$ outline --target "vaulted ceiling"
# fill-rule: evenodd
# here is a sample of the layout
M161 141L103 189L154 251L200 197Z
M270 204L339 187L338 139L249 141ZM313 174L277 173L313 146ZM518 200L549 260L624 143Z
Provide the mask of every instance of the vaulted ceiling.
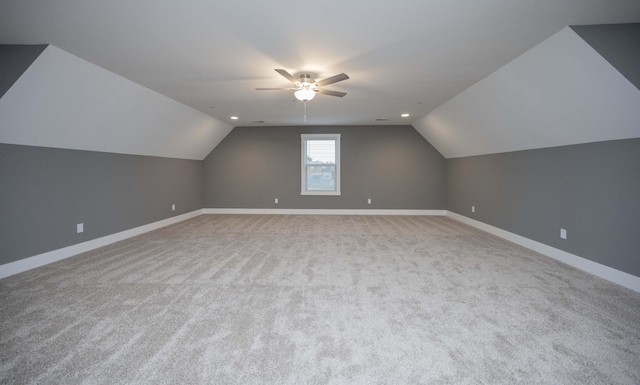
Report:
M640 90L572 29L567 27L434 109L414 123L414 127L447 158L477 155L640 137ZM610 42L625 52L636 51L627 61L636 62L640 59L640 40L627 39L630 30L633 37L640 37L640 24L633 24L633 29L611 26L617 33ZM640 73L639 67L632 74Z
M523 127L518 127L524 109L528 113L552 104L540 101L556 91L557 81L547 89L530 89L531 100L513 101L524 92L513 87L540 80L540 62L545 70L559 69L560 91L555 103L566 103L574 83L585 77L566 79L563 74L581 60L600 61L599 56L565 26L578 25L640 22L640 2L636 0L460 0L372 2L363 0L345 1L330 0L306 5L293 0L217 2L156 0L87 2L80 0L25 0L0 2L0 44L53 44L45 52L52 63L48 68L63 67L65 62L81 64L64 53L113 73L117 77L90 75L88 68L84 74L94 79L95 105L85 95L89 88L79 74L76 81L87 87L69 86L66 109L81 99L87 116L71 118L77 124L97 124L95 131L112 130L131 141L130 148L111 151L192 158L196 159L215 146L232 126L269 125L315 125L412 124L447 157L462 156L634 136L640 136L636 129L613 137L597 134L574 140L564 139L581 133L577 126L594 120L590 115L568 122L568 132L554 136L536 129L564 116L561 110L542 120L526 116ZM348 93L344 98L319 95L308 104L304 123L304 104L294 99L291 91L256 91L255 87L285 87L290 84L273 69L282 68L294 74L307 71L320 80L344 71L351 79L326 87ZM121 111L126 102L149 98L142 116L126 119L122 133L111 117ZM637 94L622 85L611 92L635 106ZM590 75L611 77L612 67L600 68L597 62ZM71 141L80 134L78 127L64 131L62 141ZM127 93L126 79L150 90ZM487 92L510 90L489 101L483 97ZM579 55L566 60L556 57L568 49ZM638 116L625 109L623 127ZM41 121L9 122L31 128ZM507 115L496 120L495 108L509 110ZM153 127L162 127L156 143L148 143L155 133ZM110 151L104 147L80 144L74 147ZM612 97L605 92L600 99L584 102L597 104ZM109 84L121 84L123 88L111 95ZM612 110L600 120L621 116ZM118 96L121 104L113 106L107 101ZM62 83L50 85L60 91L66 89ZM163 97L179 102L169 107ZM569 107L588 110L587 104ZM49 107L51 115L62 106ZM63 119L58 123L61 127L71 123ZM191 135L186 143L180 132ZM89 121L105 119L103 125Z

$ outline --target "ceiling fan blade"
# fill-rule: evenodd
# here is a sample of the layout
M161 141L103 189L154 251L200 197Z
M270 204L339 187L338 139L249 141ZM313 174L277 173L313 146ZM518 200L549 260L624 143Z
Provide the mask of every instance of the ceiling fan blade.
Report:
M319 89L317 92L322 94L331 96L342 97L346 95L347 93L344 92L334 91L323 89Z
M289 72L283 69L276 69L274 70L290 81L295 84L298 80L292 76Z
M315 82L319 86L323 86L335 83L341 81L349 79L349 76L344 73L343 73Z
M296 88L254 88L257 90L296 90Z

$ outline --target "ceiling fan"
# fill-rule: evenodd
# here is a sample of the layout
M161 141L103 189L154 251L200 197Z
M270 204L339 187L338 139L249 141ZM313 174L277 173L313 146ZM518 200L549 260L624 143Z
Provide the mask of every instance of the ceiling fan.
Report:
M345 92L334 91L323 89L323 86L349 79L349 76L343 73L318 81L313 80L310 74L304 73L300 74L298 78L293 77L290 73L283 69L276 69L274 70L294 84L296 88L256 88L256 90L295 90L294 95L298 100L306 102L313 99L316 93L332 96L341 97L346 96Z

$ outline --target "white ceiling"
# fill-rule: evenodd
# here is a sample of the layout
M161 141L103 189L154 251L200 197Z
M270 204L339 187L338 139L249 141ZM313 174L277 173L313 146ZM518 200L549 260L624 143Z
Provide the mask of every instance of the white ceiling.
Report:
M414 127L447 158L468 156L640 137L640 91L597 52L570 28L566 27L551 37L465 90L415 122Z
M319 95L307 105L308 124L372 124L377 117L389 119L384 124L410 124L568 25L639 22L640 18L640 1L636 0L411 0L377 1L365 0L309 2L274 0L203 1L199 0L117 0L89 2L85 0L8 0L0 2L0 44L52 44L68 52L225 122L238 126L253 125L252 121L263 120L265 125L303 125L303 104L286 91L255 91L254 87L281 87L289 84L272 69L283 68L293 73L308 71L322 79L344 71L352 78L326 88L349 93L343 98ZM404 119L399 114L409 112L412 117ZM232 115L240 116L238 121L229 120Z
M66 52L52 45L48 46L0 100L0 142L14 144L95 151L201 160L232 130L233 126L205 114Z

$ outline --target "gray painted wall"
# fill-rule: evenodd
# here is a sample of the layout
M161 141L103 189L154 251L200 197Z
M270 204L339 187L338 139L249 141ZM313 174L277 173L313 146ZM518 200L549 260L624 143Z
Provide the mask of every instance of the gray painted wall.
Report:
M576 33L601 55L635 86L640 89L640 23L634 23L630 24L614 24L598 25L576 26L571 27Z
M8 90L44 50L48 45L0 45L0 99Z
M447 159L447 209L454 212L631 274L640 277L640 138L569 146L451 159ZM568 240L560 240L560 228L567 229ZM470 212L473 204L477 212Z
M354 127L247 127L234 129L203 162L198 161L0 144L0 264L6 263L132 228L205 207L218 208L431 209L446 209L640 277L640 138L445 160L431 145L410 126L358 126ZM342 196L300 196L300 133L342 133ZM76 234L76 223L85 223L85 233ZM560 227L568 230L568 240L559 239ZM177 211L171 212L171 203L176 203ZM281 200L279 206L273 203L275 196ZM365 204L368 197L373 199L373 205ZM471 205L476 205L476 213L471 213Z
M46 148L0 144L0 264L6 263L122 231L202 208L203 177L201 161ZM76 234L76 223L84 223L84 233ZM171 211L172 203L176 203L176 211Z
M316 127L300 127L237 127L204 159L205 191L204 203L206 208L269 208L292 209L445 209L444 175L445 160L412 126L350 126ZM302 133L341 133L341 196L301 196L301 137ZM372 198L372 205L367 204L367 198ZM275 198L279 198L279 205L274 203Z

